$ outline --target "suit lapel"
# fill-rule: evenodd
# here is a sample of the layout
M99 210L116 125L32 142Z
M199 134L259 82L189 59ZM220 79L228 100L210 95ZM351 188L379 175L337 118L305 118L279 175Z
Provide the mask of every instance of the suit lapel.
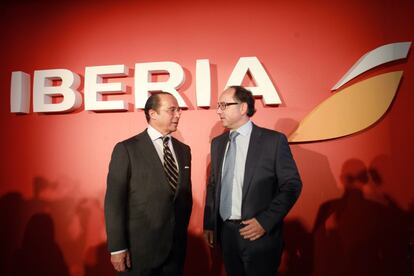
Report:
M260 142L261 138L262 132L260 128L253 124L252 132L251 135L246 159L245 168L244 178L242 192L242 202L243 202L251 184L251 180L253 175L263 148L263 143Z
M178 163L178 167L180 172L184 169L184 155L183 150L181 146L177 141L175 138L172 138L173 149ZM181 172L179 175L180 178L181 174Z
M227 145L229 133L227 131L223 136L219 138L217 147L217 159L218 157L216 170L217 174L217 182L215 183L220 183L221 186L221 184L222 170L225 152L226 147Z
M177 192L179 188L182 180L182 174L184 167L184 155L183 150L180 145L176 140L175 138L172 138L172 142L173 148L175 155L178 164L177 164L179 171L179 178L177 186Z
M159 157L152 140L151 139L146 130L143 132L136 138L140 140L139 146L140 144L140 150L142 154L148 162L150 166L155 171L160 173L155 174L159 176L161 184L161 186L169 187L168 181L166 176L164 172L164 168L162 162Z

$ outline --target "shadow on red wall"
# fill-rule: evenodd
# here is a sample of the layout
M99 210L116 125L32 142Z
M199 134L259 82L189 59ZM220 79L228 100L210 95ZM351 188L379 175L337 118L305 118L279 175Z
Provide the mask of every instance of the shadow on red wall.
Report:
M102 244L103 220L103 212L98 199L76 197L76 189L58 196L60 188L58 183L53 183L42 177L36 177L32 184L34 198L24 199L20 193L12 192L3 195L0 199L0 240L2 246L0 253L0 275L114 275L106 249L106 245Z
M381 172L374 168L368 169L360 159L349 159L343 164L341 178L344 189L343 195L339 198L327 201L320 206L313 231L314 251L314 275L378 275L409 275L409 262L408 249L410 237L413 235L412 214L404 212L385 194L381 192Z
M391 181L381 168L387 160L386 156L379 156L368 167L359 159L350 159L343 164L341 182L345 190L341 197L327 201L320 206L312 232L307 231L305 225L299 220L288 219L285 224L285 249L279 273L280 276L325 275L412 275L413 248L409 248L410 240L414 235L413 217L414 211L404 213L381 188L385 181ZM0 198L0 240L2 246L0 253L0 275L114 275L105 243L91 237L98 236L103 226L103 218L102 209L97 199L77 198L73 193L60 198L44 197L48 190L58 189L59 185L37 176L33 182L33 198L26 200L18 193L9 192ZM202 236L189 233L185 275L225 275L222 260L217 249L212 250L205 243ZM96 219L101 220L101 224L95 224ZM204 206L193 206L200 209Z

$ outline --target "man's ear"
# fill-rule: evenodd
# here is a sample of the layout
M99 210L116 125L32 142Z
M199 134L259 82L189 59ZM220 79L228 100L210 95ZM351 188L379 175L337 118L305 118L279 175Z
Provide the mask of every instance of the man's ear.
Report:
M158 112L152 109L149 110L149 115L152 120L156 120L157 116L158 113L156 113Z
M240 104L240 109L242 114L245 115L243 114L247 114L248 108L248 107L247 103L243 102Z

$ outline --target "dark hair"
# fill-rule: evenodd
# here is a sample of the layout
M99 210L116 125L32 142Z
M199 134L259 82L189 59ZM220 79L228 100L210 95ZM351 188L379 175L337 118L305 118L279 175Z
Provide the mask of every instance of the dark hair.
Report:
M174 96L170 93L166 92L157 92L159 93L154 93L147 99L144 110L145 116L148 123L150 121L150 117L149 112L151 109L157 111L159 107L160 103L160 95L169 95Z
M245 103L247 103L248 107L247 114L248 117L252 117L255 113L256 112L255 107L255 100L253 96L252 92L241 86L230 86L231 89L232 87L235 91L233 98L238 102Z

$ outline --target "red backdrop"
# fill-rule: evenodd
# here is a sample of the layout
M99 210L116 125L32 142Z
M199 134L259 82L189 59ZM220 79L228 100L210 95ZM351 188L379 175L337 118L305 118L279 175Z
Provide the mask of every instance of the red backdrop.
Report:
M189 260L186 265L186 275L219 274L220 262L205 246L201 239L206 177L211 139L222 131L214 108L197 108L195 94L195 59L208 58L212 64L212 107L223 89L239 57L255 56L259 58L279 92L283 104L276 107L265 106L259 98L256 102L259 112L252 118L256 124L289 134L301 119L322 101L333 94L329 90L362 55L382 45L402 41L414 41L413 17L414 5L412 1L340 1L101 1L79 2L17 1L1 7L1 29L0 73L1 171L0 177L1 211L1 239L6 246L0 257L5 272L15 260L15 250L21 247L27 221L35 212L46 211L53 220L57 245L63 253L64 260L73 275L103 275L110 272L104 247L105 237L102 205L108 164L114 144L143 130L146 124L143 112L132 108L127 112L88 112L82 107L73 113L16 115L9 112L11 71L23 71L33 75L34 70L66 68L80 75L83 81L85 66L124 64L132 68L139 62L174 61L185 67L186 80L180 91L190 108L182 113L178 132L174 135L191 146L193 157L192 179L194 204L190 226ZM363 192L386 199L384 212L395 211L406 222L411 215L414 195L412 158L413 154L412 105L414 97L414 62L411 54L406 60L381 67L368 73L364 77L395 69L405 71L393 104L382 119L365 131L335 140L291 145L303 179L303 193L287 219L286 233L287 249L281 269L283 275L324 275L329 244L315 222L320 207L329 200L339 200L344 192L341 177L345 163L351 159L358 159L368 167L374 165L381 177L381 185ZM111 99L123 99L133 104L133 70L128 78L116 79L129 85L128 94L107 97ZM350 220L346 225L335 225L350 230L349 238L360 227ZM347 266L356 273L362 265L352 258ZM391 227L405 233L410 229L397 223ZM401 260L391 264L395 267L405 265ZM369 267L375 266L375 261L365 260ZM384 239L393 241L394 237L387 234ZM392 223L384 218L382 224ZM324 224L329 229L329 218Z

